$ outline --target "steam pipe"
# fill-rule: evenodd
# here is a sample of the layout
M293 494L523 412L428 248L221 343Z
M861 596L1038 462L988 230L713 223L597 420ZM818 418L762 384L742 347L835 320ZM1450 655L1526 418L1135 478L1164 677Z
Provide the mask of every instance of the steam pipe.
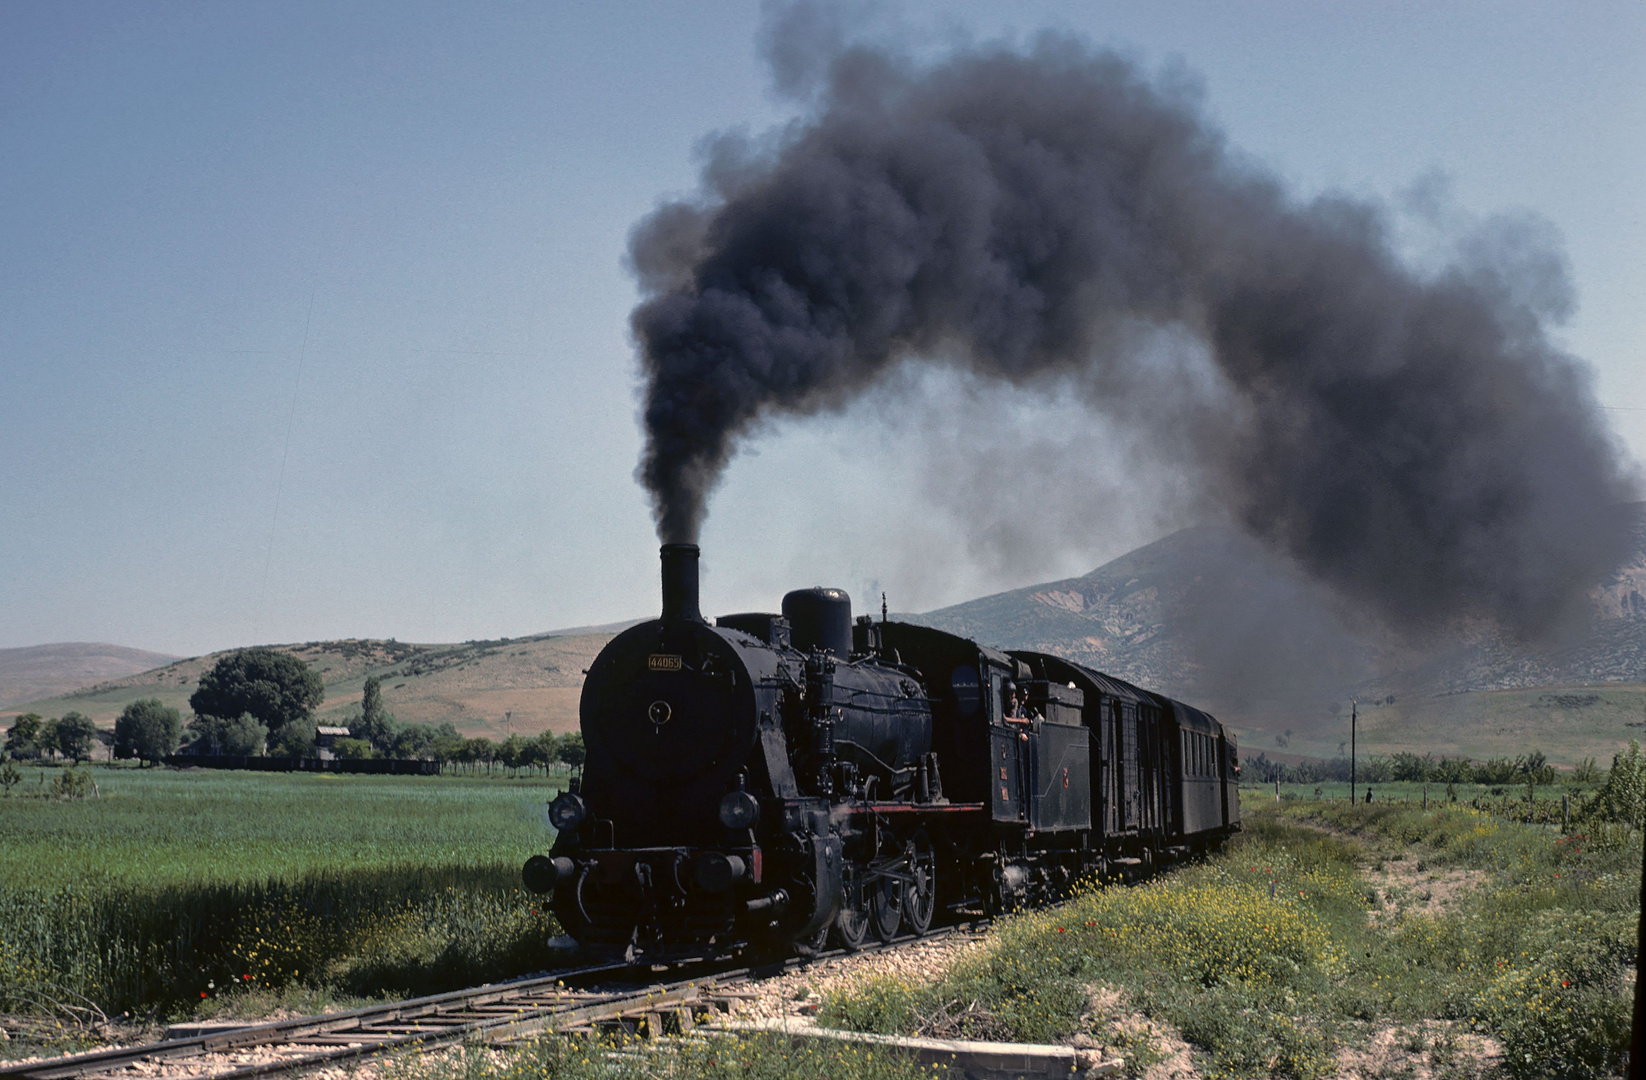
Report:
M667 543L660 548L662 584L662 619L703 622L699 604L699 564L700 550L697 545L686 543Z

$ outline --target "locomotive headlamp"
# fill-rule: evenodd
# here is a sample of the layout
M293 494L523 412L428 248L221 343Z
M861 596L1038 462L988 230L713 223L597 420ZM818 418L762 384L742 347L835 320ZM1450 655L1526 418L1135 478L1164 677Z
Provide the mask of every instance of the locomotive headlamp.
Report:
M739 830L753 828L759 820L759 805L754 796L744 790L736 790L728 793L721 801L718 810L719 821L728 829Z
M567 792L557 797L549 806L548 815L550 824L559 832L568 832L576 830L587 818L587 806L579 794Z

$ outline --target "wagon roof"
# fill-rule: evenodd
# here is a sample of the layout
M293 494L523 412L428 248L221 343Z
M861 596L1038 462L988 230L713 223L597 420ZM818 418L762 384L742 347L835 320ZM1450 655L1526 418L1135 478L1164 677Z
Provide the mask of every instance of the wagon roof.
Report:
M1156 699L1145 691L1122 680L1066 659L1048 654L1013 650L1012 656L1022 659L1039 661L1053 678L1088 683L1087 688L1104 695L1139 704L1154 704Z
M1223 731L1222 725L1208 713L1172 699L1163 699L1169 703L1175 715L1175 719L1180 727L1215 735Z

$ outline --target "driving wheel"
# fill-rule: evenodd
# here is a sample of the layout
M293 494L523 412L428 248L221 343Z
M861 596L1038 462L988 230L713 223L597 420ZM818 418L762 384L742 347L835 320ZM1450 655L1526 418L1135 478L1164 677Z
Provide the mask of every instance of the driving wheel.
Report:
M880 877L864 890L868 893L870 926L877 938L884 943L896 937L902 921L904 883L892 877Z
M927 833L923 829L916 832L909 845L909 869L911 880L904 888L902 911L903 922L909 932L921 936L929 930L936 910L937 889L935 849Z
M842 884L842 903L834 921L832 937L837 947L854 952L860 950L867 940L870 930L870 916L862 885L854 871Z

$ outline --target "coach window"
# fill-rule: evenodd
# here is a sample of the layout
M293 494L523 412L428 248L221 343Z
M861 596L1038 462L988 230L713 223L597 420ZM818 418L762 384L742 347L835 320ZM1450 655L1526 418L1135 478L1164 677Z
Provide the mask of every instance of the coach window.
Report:
M991 714L989 718L992 723L1002 723L1007 713L1002 700L1003 680L999 673L991 672L989 676L990 690L989 698Z

